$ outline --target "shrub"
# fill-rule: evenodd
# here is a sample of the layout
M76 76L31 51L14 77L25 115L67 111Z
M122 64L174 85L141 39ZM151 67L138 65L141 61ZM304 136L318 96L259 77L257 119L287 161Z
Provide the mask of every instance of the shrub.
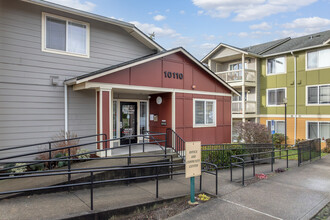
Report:
M76 138L78 134L75 134L69 131L66 133L62 130L51 140L55 141L59 141L59 142L52 143L51 147L53 148L51 149L66 147L76 145L79 143L79 139L73 140L65 140L67 137L67 139ZM63 157L68 155L69 151L68 149L62 149L60 150L51 152L51 158L58 158ZM49 160L49 154L47 151L46 153L42 153L37 156L36 159L39 160ZM79 147L75 147L70 149L70 155L75 155L79 149ZM59 164L55 162L51 162L51 167L54 167ZM45 162L45 166L49 167L49 162ZM67 162L63 162L63 166L67 165ZM64 140L65 141L60 141L62 140ZM46 149L41 149L44 150Z
M324 153L330 153L330 139L326 139L326 147L321 151Z
M329 138L327 139L326 140L326 147L330 148L330 138Z
M27 166L23 166L27 164L25 163L16 163L14 168L12 169L11 170L12 173L23 173L27 171ZM21 167L18 167L19 166Z
M45 166L44 167L44 163L37 163L39 164L35 164L29 165L29 168L33 171L44 170Z
M237 136L237 141L240 143L254 144L267 143L272 143L271 136L266 126L262 124L247 121L247 122L236 122L233 129Z
M77 152L77 154L84 154L82 155L78 155L77 158L80 159L89 159L90 158L90 154L88 154L89 151L85 149L79 149Z
M275 145L279 145L284 144L285 140L285 135L280 133L275 133L274 135L273 133L272 139L273 137L273 142ZM288 141L288 136L287 139Z

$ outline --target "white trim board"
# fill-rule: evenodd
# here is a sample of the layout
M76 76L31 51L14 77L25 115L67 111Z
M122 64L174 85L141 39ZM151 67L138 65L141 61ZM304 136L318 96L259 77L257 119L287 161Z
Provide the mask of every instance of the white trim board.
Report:
M99 88L106 89L117 89L138 90L143 91L158 92L160 93L165 92L187 93L192 94L208 95L223 96L230 97L233 95L229 93L222 93L212 92L193 90L175 89L169 88L155 87L139 86L120 84L101 83L93 82L85 82L85 83L74 85L73 90L76 91L86 89L95 89Z
M297 115L297 118L316 118L329 119L330 121L330 115ZM262 118L260 117L267 118L283 118L285 117L284 114L278 115L272 114L274 115L259 115L256 117ZM294 118L294 114L287 114L287 118Z

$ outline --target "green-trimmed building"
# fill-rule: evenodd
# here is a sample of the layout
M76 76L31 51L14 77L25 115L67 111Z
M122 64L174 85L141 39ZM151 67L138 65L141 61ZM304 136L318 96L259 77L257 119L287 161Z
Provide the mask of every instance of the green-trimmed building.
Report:
M234 97L232 107L233 121L250 120L270 126L271 120L275 120L275 131L278 133L284 133L285 128L284 115L284 102L287 101L287 134L289 138L289 143L294 143L298 139L309 139L319 137L325 140L330 137L330 31L323 32L295 38L286 38L244 48L239 48L224 44L220 44L201 60L208 64L210 69L217 73L220 77L224 79L231 85L241 92L241 97ZM251 113L251 103L255 103L253 110ZM234 69L232 65L234 63L239 63Z

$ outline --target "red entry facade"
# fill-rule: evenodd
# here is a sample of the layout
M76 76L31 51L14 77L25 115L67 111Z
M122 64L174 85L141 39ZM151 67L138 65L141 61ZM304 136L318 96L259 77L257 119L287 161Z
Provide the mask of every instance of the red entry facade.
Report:
M157 132L165 132L166 128L172 128L186 141L200 141L204 144L218 144L231 142L231 90L221 82L194 62L191 58L180 52L177 52L136 65L90 80L90 82L115 85L127 86L127 89L133 89L135 85L140 89L144 87L153 88L154 92L150 93L149 106L149 114L158 115L158 121L150 121L148 115L149 125L149 130ZM216 126L194 127L193 122L194 113L193 110L193 99L215 100L216 106ZM111 120L109 108L109 91L102 91L102 100L98 96L97 100L97 108L98 132L105 133L110 137L110 126L109 121ZM102 102L103 117L99 116L100 101ZM162 103L157 105L156 100L158 96L162 97ZM164 119L167 125L161 123ZM175 119L172 118L175 113ZM102 129L99 127L102 123ZM99 91L96 95L99 96Z

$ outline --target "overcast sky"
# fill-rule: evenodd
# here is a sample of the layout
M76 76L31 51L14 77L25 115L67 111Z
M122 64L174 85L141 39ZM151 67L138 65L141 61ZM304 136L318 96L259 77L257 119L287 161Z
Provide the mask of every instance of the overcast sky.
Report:
M132 23L147 34L155 32L155 40L166 49L182 46L199 59L200 59L221 42L239 47L243 47L286 37L294 37L326 30L330 30L330 0L49 0L49 1L86 11Z

